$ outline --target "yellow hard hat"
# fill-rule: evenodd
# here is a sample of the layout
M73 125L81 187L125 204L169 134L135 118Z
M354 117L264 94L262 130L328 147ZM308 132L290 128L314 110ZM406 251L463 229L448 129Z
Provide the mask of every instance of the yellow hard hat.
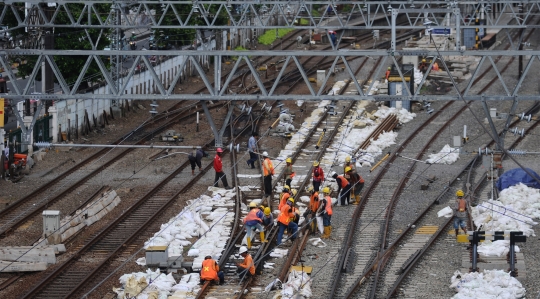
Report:
M286 163L292 163L292 159L291 158L287 158L286 161Z
M348 172L352 170L352 168L348 166L346 167L345 168L345 172Z
M310 186L306 188L306 192L313 192L314 191L314 187L312 186Z
M318 161L314 161L313 164L313 166L319 166L319 162Z
M292 196L296 196L297 192L297 190L295 189L293 189L291 190Z
M345 159L345 162L350 162L351 161L351 157L349 156L348 155Z
M289 197L287 200L293 203L295 202L294 198L293 197Z
M290 190L290 186L286 185L283 187L283 191L288 190Z
M266 207L265 209L264 207L264 215L268 215L267 216L271 214L271 210L270 207Z
M253 200L251 203L250 201L249 208L256 208L257 206L257 205Z
M426 62L426 59L422 59L422 62Z
M391 70L391 67L388 67L388 70Z
M328 187L324 187L323 189L323 193L326 194L330 194L330 188Z
M464 192L462 190L458 190L456 193L456 196L461 197L465 196L464 195Z

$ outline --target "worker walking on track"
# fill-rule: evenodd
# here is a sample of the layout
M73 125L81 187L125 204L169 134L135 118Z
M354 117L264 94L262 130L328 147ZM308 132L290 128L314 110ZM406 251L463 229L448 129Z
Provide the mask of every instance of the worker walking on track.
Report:
M221 158L224 152L222 148L217 148L216 153L216 157L215 155L213 166L215 170L215 174L214 187L218 187L218 184L220 177L224 187L226 190L233 189L228 185L226 176L222 168L222 158Z
M313 169L312 174L313 178L312 183L315 191L319 191L321 183L325 180L324 173L323 169L320 166L318 161L314 161L313 164Z
M202 166L201 161L203 157L208 157L208 153L205 152L201 149L196 149L196 150L189 154L188 159L190 163L192 171L192 175L196 174L194 172L196 166L198 166L200 172L201 170L202 172Z
M272 162L268 157L267 151L263 152L263 167L264 183L264 187L265 197L268 197L269 202L271 200L272 190L272 177L274 174L274 168Z
M241 263L237 263L237 272L242 279L245 277L250 277L255 275L255 268L254 264L253 259L249 253L247 247L243 246L239 248L239 253L244 259L245 260Z
M224 272L219 270L219 266L215 260L213 260L211 256L206 256L204 262L203 260L202 265L200 273L200 284L204 284L205 281L215 281L219 280L220 285L224 284Z
M261 243L267 242L265 239L264 227L262 225L263 212L258 208L256 202L251 202L249 205L250 211L243 220L246 229L247 241L247 245L248 249L251 249L252 234L254 229L258 229L260 233Z
M352 193L354 198L354 202L352 204L356 205L360 203L361 197L361 190L363 189L365 181L364 181L363 177L358 174L355 170L350 168L351 167L348 167L344 170L346 170L346 178L348 179L352 189Z
M293 242L296 238L296 234L298 227L296 223L290 220L295 218L295 213L293 209L294 202L294 198L289 198L286 205L281 208L281 213L278 218L279 228L277 238L277 245L281 244L282 239L285 229L287 229L290 235L289 238Z
M330 237L332 230L331 221L331 217L333 213L332 210L332 200L330 196L330 188L328 187L324 187L323 190L323 199L320 200L319 209L318 207L317 215L322 215L323 221L324 233L322 237L320 238L325 239L326 239Z
M453 209L455 212L455 216L453 224L455 231L456 237L457 237L459 233L459 229L461 226L461 228L466 235L467 233L466 227L467 213L467 201L463 198L464 194L463 190L458 190L456 193L457 199L455 205Z
M248 143L248 150L250 157L250 159L246 161L248 165L251 169L255 168L255 163L258 159L258 157L256 153L256 146L257 142L258 134L257 132L253 132L251 137L249 138Z
M386 80L388 80L390 76L391 72L391 67L388 67L386 72L385 75Z
M344 170L348 167L349 167L354 171L356 168L354 164L352 162L352 158L349 156L348 155L345 159L345 162L343 167L345 175L347 172Z
M317 213L319 206L319 192L315 191L313 186L309 186L306 190L310 195L310 201L309 206L304 213L305 222L306 221L308 221L308 216L312 215L311 216L310 222L310 229L312 234L315 234L317 231L316 212Z
M287 158L286 160L285 173L286 182L285 183L286 185L291 186L291 184L292 180L295 175L295 173L293 170L292 164L292 160L291 158Z
M341 205L341 206L348 205L350 200L350 190L351 186L348 181L343 175L339 175L335 172L332 172L331 176L335 179L338 186L338 195L339 193L338 199Z
M283 193L283 195L280 200L278 207L278 209L281 209L285 205L286 205L288 199L292 197L294 198L296 196L297 192L297 190L296 189L292 189L287 193ZM287 185L286 187L288 187Z

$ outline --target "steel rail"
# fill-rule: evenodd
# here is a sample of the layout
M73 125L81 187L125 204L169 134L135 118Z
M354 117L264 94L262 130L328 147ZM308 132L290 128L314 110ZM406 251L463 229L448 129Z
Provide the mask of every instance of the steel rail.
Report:
M31 211L23 215L20 214L16 216L14 221L1 228L0 232L0 236L5 236L30 219L52 204L65 197L65 196L90 179L95 176L109 166L115 164L120 159L135 149L131 148L128 148L107 161L102 165L81 178L58 194L52 197L47 201L34 206ZM188 112L184 111L184 112L151 132L142 137L136 144L141 144L152 138L157 134L168 128L173 124L184 120L194 116L192 114L182 115ZM15 204L20 203L17 205L26 204L28 205L32 203L29 202L31 198L43 193L43 188L50 188L50 184L46 184L33 192L29 195L13 204L11 211L15 208ZM105 151L100 151L84 161L83 165L93 160L107 152L107 148ZM66 172L72 173L80 168L79 164ZM0 214L4 220L6 217L7 212L3 211ZM60 175L63 179L65 173ZM198 110L202 111L202 107Z

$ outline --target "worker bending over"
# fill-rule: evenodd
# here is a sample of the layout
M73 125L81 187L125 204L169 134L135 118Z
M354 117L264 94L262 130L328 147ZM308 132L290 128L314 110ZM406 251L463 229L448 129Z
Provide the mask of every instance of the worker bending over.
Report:
M250 277L255 275L255 269L254 262L252 257L248 252L248 251L247 247L243 246L239 248L239 253L244 259L245 260L241 263L237 263L237 272L242 279L245 277Z
M219 284L222 285L224 282L224 275L223 271L219 271L219 266L215 260L213 260L211 256L206 256L204 261L202 263L202 267L200 273L200 284L204 284L205 281L215 281L219 280Z
M294 198L288 198L286 204L280 209L281 213L278 218L279 228L277 238L277 245L281 244L282 239L285 229L287 229L290 235L289 238L293 242L296 238L296 233L299 226L293 221L296 213L293 208L294 202Z

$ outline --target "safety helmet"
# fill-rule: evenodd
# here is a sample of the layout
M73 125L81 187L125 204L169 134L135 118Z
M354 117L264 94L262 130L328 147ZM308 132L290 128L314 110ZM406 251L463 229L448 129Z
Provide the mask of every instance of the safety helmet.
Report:
M257 206L257 204L253 201L249 203L249 208L256 208Z
M295 189L291 189L292 196L296 196L297 192L297 190Z
M269 215L271 214L271 211L270 207L266 207L265 209L264 207L264 215L268 216Z
M422 59L422 62L426 62L426 59Z
M313 162L313 166L316 166L314 167L319 166L319 162L318 161L315 161Z
M310 186L306 188L306 192L309 192L310 193L314 191L314 187L312 186Z
M335 171L332 171L331 175L330 173L330 176L335 178L336 176L337 178L337 173Z
M209 256L205 256L205 260L208 259L212 259L212 257L208 255Z
M464 192L462 190L458 190L456 193L456 196L461 197L465 196L464 195Z
M291 158L287 158L286 161L286 163L292 163L292 159Z
M290 186L286 185L283 187L283 191L289 191L290 190Z
M345 162L350 162L351 161L351 157L349 156L348 155L345 159Z
M348 166L346 168L345 166L345 171L346 173L352 170L352 168Z
M292 203L296 202L295 201L293 197L290 197L286 200L289 201Z
M223 149L221 148L217 148L216 152L219 153L223 153Z
M239 250L239 254L241 254L247 252L248 250L246 246L241 246Z
M388 70L391 70L391 67L388 67Z
M328 187L324 187L323 189L323 193L326 194L330 194L330 188Z
M267 157L268 155L268 154L265 150L262 155L264 156L262 157Z

